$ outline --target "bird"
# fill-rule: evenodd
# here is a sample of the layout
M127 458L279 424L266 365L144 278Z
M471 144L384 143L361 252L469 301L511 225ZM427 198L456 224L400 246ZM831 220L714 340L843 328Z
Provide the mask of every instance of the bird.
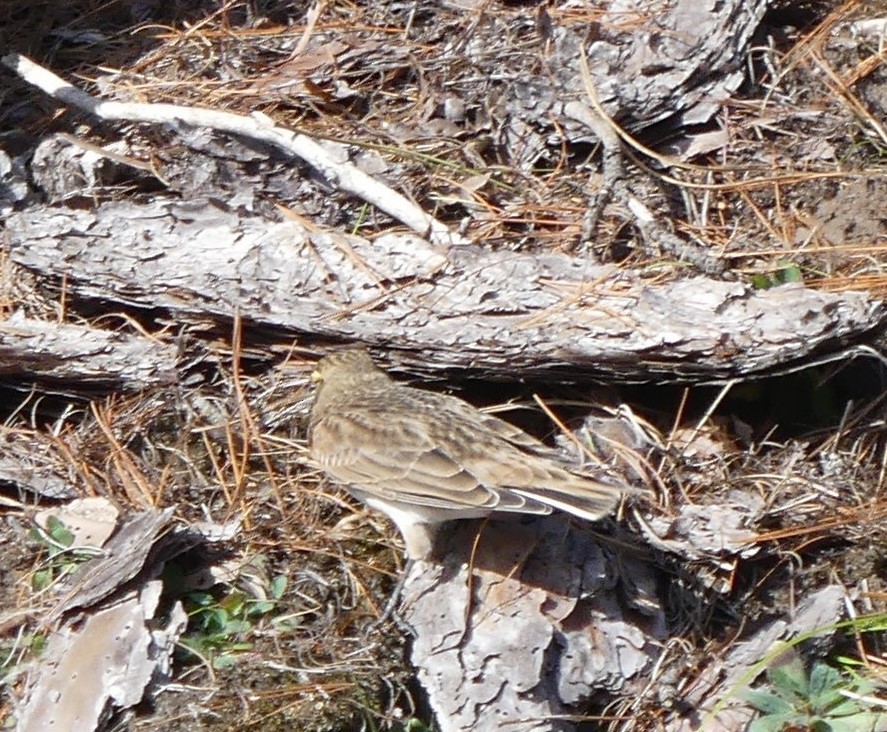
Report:
M627 487L613 477L587 474L570 466L557 451L508 422L480 410L458 397L421 389L396 380L376 365L366 348L352 346L321 358L310 378L317 386L308 426L309 456L336 482L342 484L363 503L385 514L395 523L403 537L407 554L412 560L431 557L437 525L448 521L484 517L499 513L550 514L556 508L591 522L611 514Z

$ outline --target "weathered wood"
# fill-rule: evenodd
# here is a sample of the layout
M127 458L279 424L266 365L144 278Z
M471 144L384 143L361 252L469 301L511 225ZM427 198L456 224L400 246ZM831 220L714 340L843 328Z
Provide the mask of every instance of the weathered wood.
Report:
M476 368L489 374L551 375L558 368L614 380L719 379L750 376L806 363L813 355L840 354L848 343L884 322L885 307L862 292L827 293L792 284L760 292L742 284L698 277L666 282L650 281L612 266L597 266L570 255L486 251L472 246L440 251L414 235L388 235L372 241L331 232L310 232L295 222L274 222L235 215L207 202L156 201L146 205L111 203L92 211L42 208L11 216L8 222L11 260L48 277L65 278L72 293L141 308L166 308L178 320L204 323L212 316L225 328L238 312L248 325L286 340L296 334L361 341L394 350L394 362L430 370L443 367Z
M175 644L187 624L187 614L179 603L175 603L163 627L156 616L163 587L161 580L154 580L137 589L132 589L116 603L91 613L80 623L72 623L51 634L44 653L28 675L28 685L16 729L20 732L41 732L48 729L94 731L114 708L130 708L141 702L150 684L169 672Z
M30 431L19 429L4 428L0 433L0 482L11 484L20 490L25 490L42 497L54 499L73 498L79 495L78 486L69 461L59 448L59 440L36 430Z
M179 601L170 606L164 625L156 616L164 584L158 579L166 562L202 541L198 534L173 529L173 507L160 511L149 510L129 517L97 555L83 564L61 584L57 606L42 619L52 629L46 651L29 672L17 728L22 732L50 729L95 730L114 708L129 708L141 702L150 684L168 674L175 645L187 624L187 614Z
M841 617L844 589L829 585L766 624L749 626L727 653L712 659L689 687L673 688L674 680L660 672L672 662L666 641L672 634L658 587L663 578L664 556L638 546L637 540L625 535L607 536L559 516L510 521L466 521L444 525L437 536L436 553L440 561L414 562L404 584L404 617L415 628L412 658L443 732L493 732L504 728L528 732L555 732L575 728L571 722L584 710L642 692L668 699L681 699L683 704L671 710L667 730L717 729L732 732L746 729L754 714L740 693L767 667L766 660L779 644L816 631L823 651L831 645L835 623ZM762 506L751 496L736 495L736 507L717 503L682 506L671 523L660 519L652 522L662 534L651 543L682 565L695 562L694 576L707 567L729 575L739 559L754 554L759 548L750 543L756 532L738 525L744 518L753 525ZM669 576L672 598L686 593L688 602L698 603L697 591ZM688 534L698 529L702 538Z
M172 529L174 506L161 511L149 510L130 516L104 547L106 551L82 564L59 588L60 597L48 617L48 622L53 622L78 609L92 607L105 600L142 571L152 579L160 574L158 563L165 560L166 556L159 558L156 544L162 539L166 545L174 542L169 535ZM199 542L196 536L191 536L190 547Z
M550 159L565 138L571 142L600 141L600 136L576 115L575 104L591 109L599 103L604 114L635 134L657 124L657 139L668 138L667 154L697 153L726 144L728 135L704 130L710 144L699 146L700 133L687 127L708 122L747 79L745 58L771 0L621 0L585 6L589 22L565 22L540 12L539 53L507 53L498 40L506 26L497 24L495 17L473 25L464 52L475 64L448 64L444 83L459 85L466 107L483 106L489 113L493 138L513 165L528 171L541 160ZM481 87L463 78L474 75L477 65L488 64L488 56L499 51L507 71ZM588 76L582 72L582 58L587 60ZM473 96L483 92L485 100Z
M371 242L258 218L244 219L196 201L193 205L160 201L148 206L107 206L94 213L36 208L10 222L13 258L51 278L65 277L72 294L138 308L165 309L185 324L214 319L226 331L235 312L247 319L247 340L256 328L282 340L296 335L359 340L391 350L394 362L415 369L458 366L497 375L555 375L560 370L612 379L729 379L802 366L815 357L842 357L847 344L884 323L884 306L860 294L826 294L794 286L759 293L739 284L700 278L662 283L569 256L459 249L436 250L418 238L390 235ZM572 704L659 692L664 686L651 672L670 650L655 643L680 629L666 629L652 579L654 568L624 546L613 547L552 518L534 527L516 523L483 525L475 552L473 525L455 526L440 564L413 567L407 585L407 615L418 631L413 653L443 729L557 729ZM530 170L569 142L594 139L593 129L569 110L590 96L578 60L587 56L595 93L606 111L628 130L705 121L744 79L742 60L768 1L617 0L598 16L594 5L558 8L553 23L540 6L537 33L518 34L520 48L510 44L492 65L489 41L514 19L497 26L486 21L498 13L471 14L470 43L459 34L457 57L467 59L459 75L428 69L424 89L458 89L463 107L488 111L481 123L506 161ZM126 598L127 606L92 607L106 603L147 557L136 551L140 533L116 548L133 556L96 565L62 608L89 616L78 630L83 637L58 646L72 626L63 626L34 677L41 686L30 694L40 712L31 728L75 724L101 714L109 698L122 707L139 700L150 665L127 652L144 647L158 590L149 580L140 599ZM781 618L708 666L686 674L660 699L686 704L692 715L670 729L698 729L710 712L725 730L746 728L750 715L736 689L775 640L834 623L844 596L836 587L795 625ZM676 519L648 518L652 546L692 559L743 557L758 548L740 546L754 532L721 506L675 508ZM77 372L55 371L41 354L36 370L45 378L138 389L139 380L115 381L121 350L102 362L99 351ZM114 656L101 675L106 688L64 682ZM260 187L235 175L221 177L219 200L226 200L231 179L252 202ZM498 83L469 84L479 68L499 66ZM14 353L8 360L11 381L34 370ZM474 136L478 129L457 118L456 133ZM118 697L107 691L123 677L128 692ZM430 128L429 113L415 115L416 129ZM64 349L51 346L52 358L65 365ZM141 369L144 361L134 349L129 360ZM583 9L593 21L570 20ZM721 698L734 708L715 709ZM539 52L522 52L536 42Z
M593 533L561 516L519 521L457 522L443 526L437 546L441 561L414 563L404 586L404 616L416 630L412 658L443 732L492 732L503 729L532 732L573 729L568 716L581 710L580 703L606 702L613 693L627 694L651 670L666 634L664 612L656 597L656 571L640 552L625 551L624 541L597 540Z
M558 27L555 31L555 51L549 65L562 84L561 100L582 99L587 93L580 70L579 55L585 53L596 96L609 115L635 130L668 120L674 129L707 122L746 79L745 57L751 40L772 0L655 0L617 0L609 3L597 26L577 24Z
M174 384L178 381L177 358L174 346L144 337L106 331L86 326L49 322L28 318L20 314L14 314L0 323L0 379L24 388L39 384L43 390L52 392L68 385L72 390L83 391L88 389L137 390L150 386Z

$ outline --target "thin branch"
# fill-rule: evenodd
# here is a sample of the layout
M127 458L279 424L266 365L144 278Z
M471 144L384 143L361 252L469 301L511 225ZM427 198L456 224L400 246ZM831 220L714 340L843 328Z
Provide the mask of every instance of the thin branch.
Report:
M315 140L306 135L277 126L266 115L258 113L248 116L227 112L169 104L129 103L102 101L79 89L22 55L12 53L2 57L2 63L28 83L39 88L50 96L108 121L125 121L170 124L183 123L193 126L204 127L265 142L305 161L321 173L333 186L353 194L372 204L433 243L448 246L470 243L446 225L423 211L406 197L368 175L349 162L338 162Z

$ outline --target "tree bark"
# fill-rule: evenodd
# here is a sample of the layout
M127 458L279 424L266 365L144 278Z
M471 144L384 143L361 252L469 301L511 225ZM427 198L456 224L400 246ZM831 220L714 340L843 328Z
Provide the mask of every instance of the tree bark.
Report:
M568 254L492 251L462 245L443 251L412 235L389 234L372 241L333 232L310 232L299 224L240 216L207 202L184 203L159 199L150 204L110 203L89 211L37 208L8 218L10 257L14 262L49 278L65 278L70 292L79 297L116 301L123 307L166 310L176 320L205 326L209 317L226 330L237 313L245 320L247 338L258 331L284 341L293 337L353 340L385 348L396 365L430 372L441 368L473 368L490 376L570 374L622 381L714 381L753 376L802 367L815 358L844 358L848 345L884 322L885 308L865 293L816 291L796 284L757 291L743 284L698 277L657 283L615 266L601 266Z

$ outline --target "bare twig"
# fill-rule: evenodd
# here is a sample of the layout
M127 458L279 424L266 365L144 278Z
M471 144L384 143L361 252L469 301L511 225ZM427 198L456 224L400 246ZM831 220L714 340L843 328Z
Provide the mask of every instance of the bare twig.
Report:
M26 81L54 98L88 112L104 120L121 120L159 124L183 123L239 135L268 143L307 162L316 169L333 185L366 200L419 234L437 244L452 245L468 243L464 238L453 232L443 223L420 209L406 197L368 175L350 163L337 161L315 140L305 135L275 125L271 119L259 113L248 116L227 112L168 104L128 103L102 101L79 89L22 55L12 53L2 57L2 63Z

